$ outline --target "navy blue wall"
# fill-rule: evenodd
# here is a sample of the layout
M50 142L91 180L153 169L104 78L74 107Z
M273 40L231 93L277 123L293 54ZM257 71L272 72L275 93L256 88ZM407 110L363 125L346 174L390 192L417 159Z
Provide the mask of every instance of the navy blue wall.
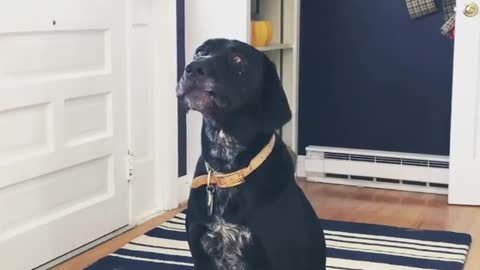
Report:
M301 155L307 145L316 145L420 153L448 155L449 148L450 114L453 42L439 33L439 28L442 23L442 13L417 20L410 20L404 0L391 1L381 0L323 0L321 1L302 1L300 67L299 148Z

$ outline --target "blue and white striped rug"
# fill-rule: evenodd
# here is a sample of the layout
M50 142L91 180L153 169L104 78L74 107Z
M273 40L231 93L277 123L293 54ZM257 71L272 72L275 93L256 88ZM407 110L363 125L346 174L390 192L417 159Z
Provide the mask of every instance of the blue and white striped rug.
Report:
M423 269L462 270L464 265L471 241L471 237L466 234L441 231L422 231L385 226L346 222L323 220L322 224L324 228L327 244L327 269L336 270L414 270ZM180 213L174 218L156 228L137 238L112 254L104 258L87 268L89 270L187 270L192 269L193 264L186 240L185 225L185 213Z

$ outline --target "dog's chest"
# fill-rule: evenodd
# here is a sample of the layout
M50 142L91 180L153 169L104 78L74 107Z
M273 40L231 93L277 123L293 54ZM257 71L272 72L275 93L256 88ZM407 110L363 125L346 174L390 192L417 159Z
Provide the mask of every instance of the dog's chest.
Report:
M211 256L218 270L241 270L246 269L244 257L245 248L251 243L252 239L251 231L246 227L225 222L222 218L217 218L215 221L207 226L208 230L203 236L201 240L201 244L206 253Z
M227 134L222 130L217 131L215 130L210 130L206 133L210 141L213 142L210 146L209 151L209 155L215 159L221 160L223 165L224 165L225 169L232 169L232 162L238 154L240 152L246 148L241 145L232 137Z
M251 231L246 227L241 225L229 223L222 217L227 206L230 196L228 195L223 197L221 197L215 208L216 212L213 222L207 224L207 232L202 236L201 241L202 247L207 254L211 256L218 270L241 270L246 269L246 266L244 258L245 249L252 244L253 239Z

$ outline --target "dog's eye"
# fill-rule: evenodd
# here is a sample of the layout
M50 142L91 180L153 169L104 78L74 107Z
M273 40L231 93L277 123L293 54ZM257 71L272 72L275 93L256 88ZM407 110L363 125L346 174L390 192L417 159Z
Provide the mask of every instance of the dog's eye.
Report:
M205 48L201 47L197 49L194 55L194 56L198 57L199 56L203 56L208 55L208 53Z
M233 63L238 64L242 63L243 61L243 59L239 56L234 56L232 60L233 60Z

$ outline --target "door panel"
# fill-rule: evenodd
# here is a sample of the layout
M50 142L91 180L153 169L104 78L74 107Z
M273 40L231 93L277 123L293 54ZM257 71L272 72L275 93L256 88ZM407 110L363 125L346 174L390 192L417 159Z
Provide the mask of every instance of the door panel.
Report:
M0 4L0 126L0 169L3 173L0 182L0 239L1 269L30 269L55 258L128 224L129 216L128 204L126 120L124 6L122 1L100 0L85 1L77 0L47 1L21 0Z

